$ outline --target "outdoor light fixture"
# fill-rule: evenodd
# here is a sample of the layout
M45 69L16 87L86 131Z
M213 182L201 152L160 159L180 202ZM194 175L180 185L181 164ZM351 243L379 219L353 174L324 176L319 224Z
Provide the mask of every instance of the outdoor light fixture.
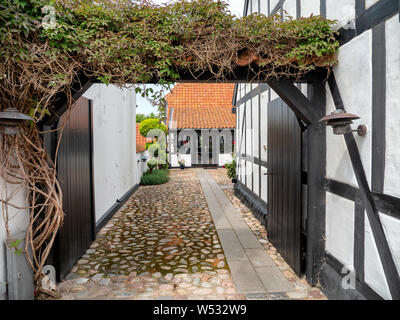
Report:
M325 121L328 126L333 126L333 133L337 135L344 134L348 132L357 132L359 136L365 136L367 132L367 127L364 125L359 125L356 130L348 130L347 126L353 123L352 119L353 120L360 119L360 117L354 114L348 113L341 109L337 109L329 115L328 115L319 120L321 121Z
M19 131L18 126L24 122L24 121L28 121L33 119L31 117L19 112L16 108L12 107L10 107L1 112L0 113L0 128L3 127L5 128L1 131L6 134L11 135L16 135Z

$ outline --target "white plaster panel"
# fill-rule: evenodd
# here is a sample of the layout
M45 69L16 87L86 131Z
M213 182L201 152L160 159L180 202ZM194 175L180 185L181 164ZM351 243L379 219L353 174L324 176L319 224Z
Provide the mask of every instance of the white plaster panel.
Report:
M400 197L400 149L398 144L398 140L400 135L400 116L399 112L400 108L400 31L399 13L386 21L386 50L387 54L386 67L386 145L385 181L384 188L384 192L393 196Z
M268 132L267 127L268 104L268 91L266 91L261 94L261 126L260 130L261 146L261 158L263 161L267 161L267 136Z
M246 145L246 150L245 154L249 156L253 155L252 154L252 139L251 118L252 115L251 110L251 101L247 101L249 102L246 102L246 120L245 118L246 124L246 131L245 129L246 139L245 143Z
M328 192L326 194L326 251L331 254L347 266L353 266L354 254L354 202Z
M245 168L246 161L242 158L240 162L241 163L240 172L240 181L243 183L245 183L246 179L246 175Z
M254 177L253 186L254 194L258 195L259 193L259 165L255 164L253 164L253 179Z
M268 16L268 0L260 0L260 13L264 14L264 15Z
M268 176L264 174L267 173L267 168L266 168L262 166L261 169L261 197L267 204L268 198Z
M20 234L25 234L26 229L29 223L29 211L26 209L21 209L21 210L8 206L9 224L11 235L16 236ZM7 240L5 228L4 221L2 214L0 212L0 282L7 282L7 269L5 255L6 257L5 246L4 242ZM8 194L9 196L15 191L16 193L12 200L10 200L13 205L23 208L29 205L27 198L27 190L19 186L7 184ZM3 190L4 186L4 182L0 177L0 190ZM7 298L6 294L0 296L0 300L3 300ZM4 200L3 199L3 193L0 193L0 199Z
M367 9L379 1L380 0L366 0L365 5L366 5L366 9Z
M384 228L385 234L389 244L397 268L400 273L400 219L395 218L391 216L381 213L379 213L380 219Z
M315 17L315 15L320 15L320 1L312 0L302 0L301 3L301 16L304 17L309 17L312 13ZM333 0L328 0L331 1Z
M252 2L252 11L253 13L257 13L259 10L258 4L258 0L251 0Z
M339 50L338 65L334 68L334 72L343 101L346 110L362 117L351 126L355 129L360 124L365 124L369 130L366 137L360 137L355 133L355 139L360 152L361 158L368 182L370 183L371 173L372 117L372 77L371 54L371 31L367 31L349 43L345 45ZM333 135L332 129L327 127L327 176L355 186L357 184L348 152L342 135ZM327 114L332 112L334 108L333 100L329 89L327 89Z
M275 100L275 99L279 98L279 96L274 90L270 89L271 93L271 101Z
M337 20L337 23L340 27L355 19L355 0L337 0L333 1L326 1L326 6L327 18L333 20Z
M134 89L121 89L113 85L93 84L84 95L87 98L93 100L93 151L95 202L96 222L105 214L108 209L130 189L135 185L136 177L135 179L137 165L136 154L136 126L135 121L136 103Z
M273 10L280 0L270 0L270 12Z
M258 95L252 99L253 122L252 134L253 140L253 153L252 153L254 157L258 157L259 155L259 132L260 134L259 125L259 97Z
M304 84L300 84L301 86L301 90L304 96L308 97L308 85L303 83Z
M296 0L287 0L284 2L283 9L287 12L287 16L288 15L294 19L296 19Z
M252 178L253 163L249 161L246 161L246 172L247 182L247 186L251 191L253 184L253 176Z
M386 299L391 299L391 295L388 287L386 279L377 248L367 215L365 215L365 263L364 261L365 282L371 286L379 295Z

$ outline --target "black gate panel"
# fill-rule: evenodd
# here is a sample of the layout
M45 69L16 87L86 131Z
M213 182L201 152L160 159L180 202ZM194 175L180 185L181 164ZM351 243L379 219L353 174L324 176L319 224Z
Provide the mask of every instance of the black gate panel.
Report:
M268 140L267 144L268 150L268 210L267 229L269 239L277 249L282 256L295 272L300 275L301 271L301 161L301 129L294 113L281 99L277 99L268 104Z
M70 117L65 126L62 136L58 157L58 173L63 195L63 204L65 216L63 225L59 232L57 244L58 276L61 281L85 251L91 244L94 239L94 216L93 193L92 162L92 143L91 110L90 101L82 96L74 106L71 112Z

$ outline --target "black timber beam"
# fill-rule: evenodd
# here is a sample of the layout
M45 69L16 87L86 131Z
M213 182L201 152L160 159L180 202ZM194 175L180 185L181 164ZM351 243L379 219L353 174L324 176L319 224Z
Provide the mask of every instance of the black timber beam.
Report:
M309 283L313 285L317 285L320 271L323 265L325 258L325 236L326 194L325 187L326 165L326 127L325 123L318 121L326 114L326 97L325 82L308 84L307 94L311 102L308 107L313 109L309 111L313 124L307 127L307 226L307 249L306 276Z
M288 80L271 80L266 82L294 112L297 116L307 124L317 124L318 122L324 115L321 117L321 113L320 109L322 101L317 105L313 105L311 101L307 99L299 89L295 85L292 81Z
M252 66L248 67L238 67L231 72L225 75L220 79L216 79L214 74L212 72L192 73L186 70L179 71L179 79L178 81L171 79L169 80L173 82L192 83L264 83L268 82L268 77L256 66ZM61 116L68 108L68 104L67 95L63 92L56 94L55 103L51 109L52 115L45 117L40 125L51 125L57 122ZM101 83L98 79L81 74L75 79L71 90L72 96L72 103L76 102L86 91L93 83ZM317 69L308 73L301 78L287 77L280 81L285 81L301 83L324 81L327 76L327 70L323 68L315 68ZM155 78L147 82L150 84L155 84L159 82L159 79Z
M380 0L365 11L365 0L357 0L356 5L356 13L355 28L341 28L339 31L339 41L341 46L350 41L354 38L366 31L372 28L394 15L400 11L400 0Z

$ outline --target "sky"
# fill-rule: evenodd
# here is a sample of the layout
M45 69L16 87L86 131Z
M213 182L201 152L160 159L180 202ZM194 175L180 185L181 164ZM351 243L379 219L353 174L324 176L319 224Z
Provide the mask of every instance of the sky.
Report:
M136 113L150 114L152 112L157 113L156 108L151 105L148 101L139 94L137 94L136 97L136 104L137 106ZM225 0L229 3L230 7L230 11L235 15L241 17L243 13L244 0ZM153 0L153 2L160 4L170 2L167 0ZM146 85L146 89L151 87L156 90L157 90L157 86L155 85Z

